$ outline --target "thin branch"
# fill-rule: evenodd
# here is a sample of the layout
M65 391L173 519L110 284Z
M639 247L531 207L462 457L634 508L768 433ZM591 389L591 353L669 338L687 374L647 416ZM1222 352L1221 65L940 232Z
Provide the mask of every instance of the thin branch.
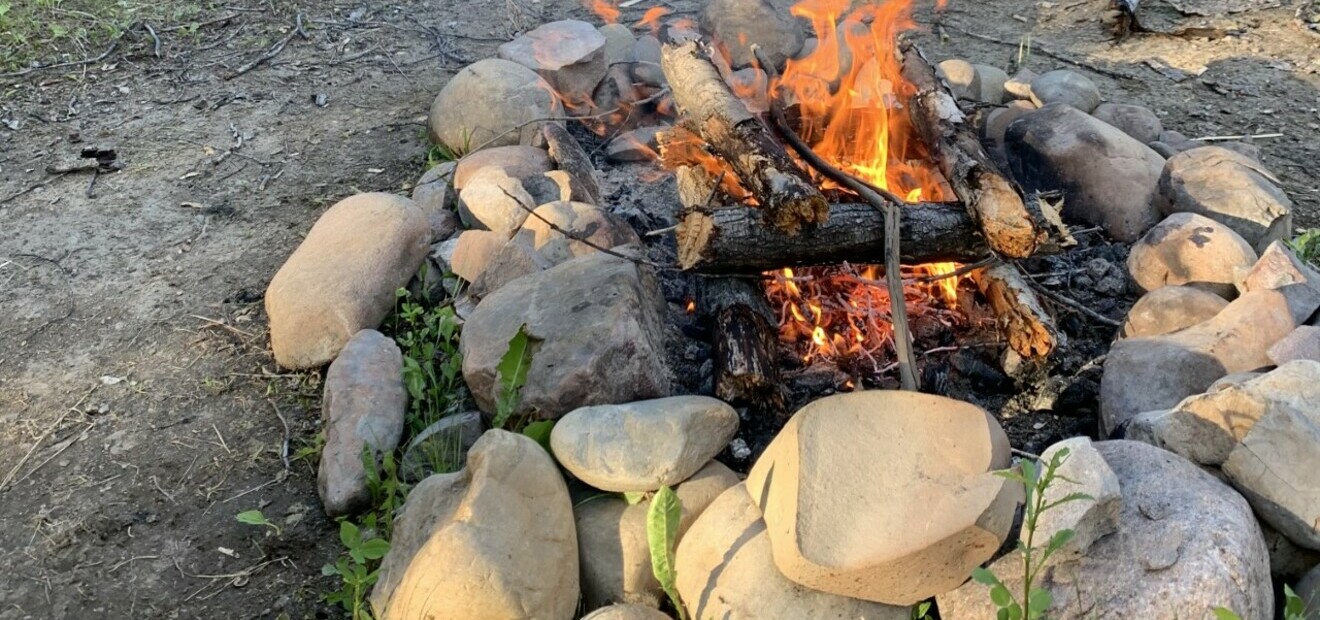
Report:
M664 267L646 260L623 254L597 244L581 234L566 230L543 216L501 187L501 192L516 203L520 208L547 225L553 230L572 240L580 242L594 249L615 257L623 259L636 264L658 269L677 269L669 267Z
M1119 328L1122 324L1118 321L1111 319L1100 314L1080 303L1064 295L1050 290L1039 284L1034 280L1030 278L1025 278L1025 281L1038 291L1057 303L1080 313L1098 323L1115 328ZM1020 267L1017 268L1021 271Z
M93 64L105 59L118 47L120 41L127 31L126 29L120 32L111 42L105 51L98 56L81 60L37 66L15 72L0 74L0 78L5 78L20 77L40 71L52 69Z
M240 76L250 71L260 65L276 57L296 35L297 36L307 40L308 36L303 27L303 16L300 11L296 16L296 25L294 29L269 49L266 53L246 64L242 66L233 73L223 78L226 80L231 80Z

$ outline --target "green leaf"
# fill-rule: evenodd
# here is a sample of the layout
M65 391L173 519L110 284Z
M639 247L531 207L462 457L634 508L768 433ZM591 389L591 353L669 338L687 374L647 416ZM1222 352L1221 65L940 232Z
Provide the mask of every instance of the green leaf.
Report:
M239 522L251 525L270 525L269 521L260 510L248 510L240 513L236 515L236 518Z
M997 620L1009 620L1009 610L1006 608L1000 608L997 612L996 616Z
M1075 532L1070 529L1064 529L1058 531L1053 535L1048 543L1047 549L1051 553L1061 548L1074 538Z
M679 613L680 620L686 620L686 615L676 588L675 551L678 530L681 519L682 505L677 495L669 486L662 486L653 497L647 514L647 536L653 573Z
M361 555L368 560L375 560L383 558L388 552L390 548L389 542L384 539L376 538L364 542L360 548Z
M1224 607L1215 607L1213 611L1217 620L1241 620L1240 616L1234 612Z
M991 588L990 593L990 599L996 606L1001 608L1008 607L1013 601L1012 596L1006 587L1000 583Z
M990 570L980 567L973 569L971 576L973 580L984 585L991 586L1001 585L1000 581Z
M495 428L503 428L516 407L518 394L525 382L530 365L533 347L533 341L524 323L510 340L508 349L496 367L498 391L496 405L496 415L491 425Z
M1028 604L1027 608L1028 620L1035 620L1043 617L1046 610L1051 606L1053 602L1051 593L1047 590L1042 588L1031 589L1028 599Z
M11 9L11 4L6 2L7 3L0 3L0 17L4 17Z
M1284 620L1305 620L1305 602L1289 585L1284 584L1283 588L1285 597L1284 614Z
M331 564L327 563L322 566L321 571L322 575L327 576L332 576L337 575L340 573L335 566Z
M361 545L361 537L359 528L350 521L345 520L341 521L340 532L340 540L344 547L351 550L356 549Z
M624 500L630 505L635 505L640 503L647 498L647 492L627 491L622 493Z
M556 421L550 420L544 420L530 423L523 429L522 433L526 436L532 439L542 446L546 451L552 453L550 446L550 436Z
M1018 603L1014 602L1007 609L1009 617L1009 620L1022 620L1022 609Z

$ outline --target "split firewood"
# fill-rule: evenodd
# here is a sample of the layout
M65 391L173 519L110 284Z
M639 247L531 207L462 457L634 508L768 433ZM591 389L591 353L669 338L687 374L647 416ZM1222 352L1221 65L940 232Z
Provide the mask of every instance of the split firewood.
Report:
M903 75L917 90L909 102L911 120L923 142L931 151L937 165L981 230L991 249L1007 258L1027 258L1039 252L1053 252L1074 242L1054 207L1044 201L1024 199L1020 190L996 165L981 145L974 128L960 109L948 88L937 76L933 67L914 45L903 47Z
M798 168L764 124L732 92L707 54L693 41L666 44L662 50L661 67L667 78L678 110L689 120L706 144L728 164L741 183L753 196L760 207L765 210L771 225L788 235L797 234L804 226L822 223L828 218L829 204L805 172Z
M995 313L998 327L1012 349L1024 359L1039 360L1048 357L1058 344L1059 334L1050 315L1044 310L1035 293L1015 266L1007 263L1001 263L984 269L975 271L970 275Z

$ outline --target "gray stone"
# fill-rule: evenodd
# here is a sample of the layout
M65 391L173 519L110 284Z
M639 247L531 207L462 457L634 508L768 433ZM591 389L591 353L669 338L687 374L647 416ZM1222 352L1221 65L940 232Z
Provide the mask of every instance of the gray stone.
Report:
M1103 227L1113 238L1131 243L1160 220L1160 215L1154 203L1164 159L1148 147L1120 131L1066 104L1051 104L1014 122L1006 129L1005 146L1013 176L1029 191L1063 190L1065 197L1064 217Z
M400 473L407 482L416 483L435 473L454 473L466 465L467 453L484 432L480 412L471 411L445 416L416 435L409 443L400 462Z
M1006 102L1010 99L1023 100L1031 100L1031 83L1039 76L1029 69L1022 68L1013 76L1006 81L1004 85L1005 98Z
M569 243L566 247L570 258L598 252L598 248L613 248L623 245L641 245L640 239L632 227L621 219L598 207L581 202L556 202L538 206L533 214L523 225L523 230L530 231L534 234L533 246L557 263L562 259L542 250L549 244L557 240L565 240ZM569 238L561 231L568 231L574 238Z
M461 154L484 146L497 146L527 143L540 132L540 124L531 121L564 115L562 107L546 82L528 68L510 61L492 58L479 61L463 69L450 80L437 96L431 108L428 125L431 140Z
M431 232L430 238L433 242L446 240L458 230L459 222L454 210L456 206L456 193L451 185L456 164L452 162L445 162L431 168L420 178L411 195L412 201L427 217Z
M402 373L403 366L402 355L393 341L379 332L367 329L356 333L327 371L322 409L325 420L326 439L318 469L318 492L327 515L333 518L355 514L371 507L371 492L368 486L363 454L367 450L378 463L383 454L394 452L401 438L408 400Z
M1036 106L1028 100L1015 100L1008 103L1003 107L991 110L984 116L986 120L983 130L983 137L993 143L996 147L1003 148L1008 127L1015 121L1037 110Z
M751 50L751 45L758 45L777 69L782 69L786 60L797 55L805 39L805 35L798 21L785 12L778 10L765 0L712 0L707 3L700 16L701 29L727 47L730 55L730 62L735 69L753 65L756 61Z
M1230 228L1211 219L1192 213L1174 213L1152 228L1133 245L1127 261L1129 274L1142 291L1150 291L1161 287L1175 285L1188 285L1203 289L1229 299L1235 296L1237 291L1234 285L1236 274L1256 263L1258 257L1250 244Z
M1320 327L1308 325L1302 325L1285 337L1270 347L1267 352L1271 360L1278 365L1282 365L1290 361L1299 360L1307 360L1320 362Z
M562 20L544 24L498 47L498 57L520 64L536 72L549 84L568 107L575 109L588 106L593 92L606 73L606 38L591 24L575 20Z
M519 179L539 175L554 168L549 156L544 149L523 145L511 145L484 149L461 158L453 169L452 184L455 189L461 191L477 173L487 168L501 169L507 176Z
M634 78L640 83L655 87L661 87L668 84L660 65L661 59L661 44L655 36L645 35L638 38L634 48L635 62L632 69Z
M454 250L449 260L449 268L454 274L470 283L477 280L499 251L508 241L507 235L491 231L467 230L458 236Z
M658 149L657 134L662 131L667 130L669 126L648 126L621 133L610 141L606 148L606 159L613 163L655 161L658 157Z
M488 230L503 234L508 239L530 215L530 209L535 209L535 201L520 180L507 174L502 168L487 167L481 169L468 179L463 189L459 194L459 214L464 223L473 229Z
M646 267L608 254L596 253L568 261L551 269L514 280L482 300L467 318L460 340L464 376L481 410L493 415L499 389L495 370L510 341L524 324L533 341L531 363L513 416L529 419L554 419L582 406L628 402L670 395L671 375L665 360L663 302L653 275Z
M1055 103L1065 104L1089 114L1101 104L1101 98L1098 88L1089 78L1077 72L1069 70L1054 70L1041 75L1031 81L1031 99L1040 107Z
M1282 241L1274 241L1262 252L1259 260L1239 278L1238 289L1243 292L1255 290L1276 290L1295 284L1302 284L1320 293L1320 275L1310 265L1299 259L1293 251Z
M1118 478L1087 437L1075 437L1052 445L1041 454L1041 463L1049 463L1064 449L1069 453L1057 471L1060 478L1044 492L1044 502L1052 504L1073 493L1084 493L1092 499L1065 502L1042 514L1038 520L1035 536L1037 540L1049 540L1058 532L1066 529L1073 530L1074 536L1052 556L1051 563L1055 564L1079 559L1098 540L1117 531L1121 504L1121 496ZM1024 539L1029 533L1025 523L1019 536Z
M726 446L737 430L739 419L735 410L723 401L703 396L677 396L615 405L602 405L579 408L563 416L553 429L550 444L558 462L577 478L596 488L612 492L652 491L681 482L701 468Z
M1304 602L1304 618L1311 618L1320 615L1320 564L1318 564L1306 574L1294 589L1296 593Z
M580 592L577 541L570 497L562 476L547 452L529 437L493 429L480 438L469 453L467 466L458 473L433 475L412 489L395 523L390 550L381 563L378 581L371 592L370 602L380 620L464 620L510 618L535 618L539 620L570 620L574 618Z
M1271 243L1291 235L1292 226L1292 202L1276 184L1278 180L1259 163L1237 153L1220 147L1198 147L1170 158L1159 180L1159 205L1163 213L1188 212L1200 214L1220 222L1236 231L1260 253Z
M599 121L599 125L612 131L628 129L637 125L647 119L649 115L633 110L635 102L644 98L641 90L634 81L631 68L633 63L610 65L604 77L597 85L592 95L595 114L609 114Z
M980 88L978 99L982 102L992 104L999 104L1004 102L1005 96L1005 86L1009 77L1003 70L993 66L980 64L974 64L980 83Z
M1275 580L1291 584L1297 584L1309 570L1320 565L1320 551L1302 548L1289 540L1276 530L1265 523L1260 523L1270 557L1271 573Z
M320 218L272 279L264 297L270 324L271 344L276 362L282 367L300 369L317 367L332 361L349 339L362 329L375 329L396 305L395 292L413 277L429 251L430 227L426 217L409 199L381 192L351 196L330 207Z
M1172 333L1201 323L1212 318L1230 303L1219 295L1200 289L1187 286L1164 286L1153 290L1139 298L1128 313L1121 331L1122 336L1128 338L1154 336Z
M1158 140L1163 130L1162 122L1151 110L1143 106L1126 104L1104 103L1093 109L1092 115L1098 119L1119 129L1143 144L1149 144Z
M634 48L637 41L630 28L621 24L614 23L601 26L597 29L605 40L605 53L606 63L611 66L617 63L632 63L635 59Z
M534 236L531 231L521 230L493 254L485 267L469 289L470 294L479 299L488 295L513 280L534 273L548 269L555 264L534 248Z
M979 100L981 92L981 81L974 65L965 60L955 58L942 61L936 65L936 71L938 76L946 82L955 98L962 100L975 101Z
M1210 617L1209 610L1220 605L1234 610L1245 620L1267 620L1273 617L1274 600L1269 571L1269 560L1259 526L1243 498L1226 485L1179 456L1135 441L1106 441L1094 445L1119 479L1122 496L1118 532L1097 541L1081 559L1042 570L1037 585L1051 592L1053 603L1048 612L1051 620L1080 620L1088 618L1140 618L1144 620L1168 620ZM978 620L995 617L996 612L985 585L970 581L958 589L937 597L941 617L947 620ZM1010 591L1021 591L1021 555L1012 553L992 563L988 568L1003 579Z

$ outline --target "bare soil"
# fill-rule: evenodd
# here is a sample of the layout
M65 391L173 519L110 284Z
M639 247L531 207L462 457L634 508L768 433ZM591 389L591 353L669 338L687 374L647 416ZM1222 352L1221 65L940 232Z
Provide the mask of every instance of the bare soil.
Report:
M301 8L306 39L293 32L298 11L244 0L206 10L192 36L159 24L160 56L148 36L131 36L103 60L0 78L0 370L0 544L8 567L0 581L0 618L341 618L320 596L335 585L319 568L338 553L337 539L316 498L314 462L284 459L312 440L319 427L320 375L278 370L270 356L261 296L271 277L325 207L358 191L406 191L420 174L425 154L424 115L436 91L464 63L491 56L516 23L594 17L572 0L419 0L319 3ZM1216 26L1233 33L1217 41L1142 34L1115 45L1100 20L1109 0L952 2L940 27L920 36L927 54L1006 66L1030 33L1029 67L1041 71L1072 65L1094 78L1109 100L1142 103L1159 112L1166 125L1192 137L1279 132L1285 135L1257 143L1295 202L1298 226L1320 226L1320 37L1301 28L1290 5L1216 18L1185 16L1164 0L1142 2L1151 27ZM81 148L115 148L122 171L49 173L47 168L79 165ZM283 528L280 535L235 521L236 513L258 507ZM241 75L232 75L288 38L285 48ZM624 9L624 20L635 21L654 1ZM669 7L694 15L697 2L674 0Z

